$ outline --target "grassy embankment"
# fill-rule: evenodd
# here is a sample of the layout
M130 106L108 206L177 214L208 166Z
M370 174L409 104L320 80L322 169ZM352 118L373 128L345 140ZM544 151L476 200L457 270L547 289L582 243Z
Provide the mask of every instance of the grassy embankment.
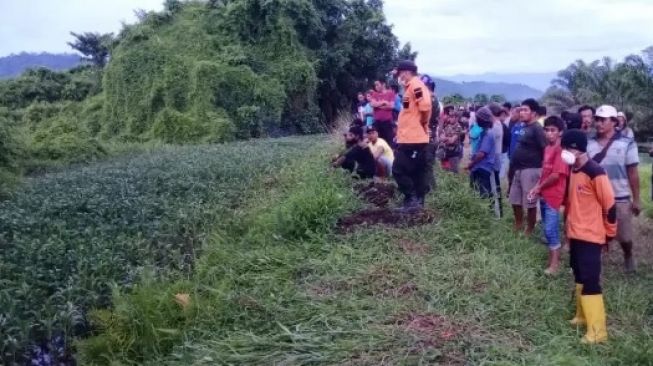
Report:
M114 289L111 309L92 312L98 334L79 343L82 364L100 363L109 364L111 359L133 364L232 364L255 365L284 364L351 364L360 365L437 363L460 364L523 364L616 365L653 364L653 295L652 243L646 243L648 256L642 260L637 276L622 275L618 250L612 250L607 259L604 280L611 335L610 343L592 348L579 345L580 331L569 327L566 320L572 316L571 275L565 271L552 280L542 274L546 254L543 245L513 235L507 221L496 222L486 211L486 206L471 195L464 180L440 175L438 188L428 205L439 213L436 223L408 228L363 228L347 235L337 234L333 228L338 218L365 205L356 198L349 180L325 167L332 145L304 138L304 151L293 150L281 169L266 169L245 193L242 184L228 187L233 194L245 196L227 210L212 200L203 212L208 214L199 229L204 239L191 272L174 272L160 280L147 275L125 291ZM248 151L255 160L267 145L273 152L291 148L269 140ZM192 304L184 310L172 300L175 293L189 292ZM650 222L640 225L642 238L651 238ZM242 160L228 169L243 170ZM158 251L142 250L144 258ZM212 205L221 212L210 214ZM193 159L189 167L202 162Z

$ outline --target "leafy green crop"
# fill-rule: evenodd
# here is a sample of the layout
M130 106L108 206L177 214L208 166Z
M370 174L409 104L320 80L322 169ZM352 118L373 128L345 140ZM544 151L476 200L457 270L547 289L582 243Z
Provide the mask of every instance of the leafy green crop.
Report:
M259 177L275 170L310 147L310 139L283 139L213 146L162 148L149 153L121 157L87 166L76 167L27 179L9 201L0 202L0 358L9 363L29 342L47 338L56 330L63 330L69 336L88 332L86 313L93 307L105 307L111 304L112 285L128 288L144 271L153 272L157 278L172 273L188 273L206 240L206 236L216 224L227 223L248 187Z

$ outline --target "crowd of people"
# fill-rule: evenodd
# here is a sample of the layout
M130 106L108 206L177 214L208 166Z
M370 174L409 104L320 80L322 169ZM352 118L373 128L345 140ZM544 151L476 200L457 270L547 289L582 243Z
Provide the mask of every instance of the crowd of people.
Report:
M333 166L347 169L362 179L386 180L392 177L403 195L403 204L397 209L406 214L418 213L424 206L426 196L435 187L434 166L453 174L460 174L463 161L471 186L481 198L488 201L489 211L499 218L503 215L502 194L506 193L514 218L514 231L529 236L534 233L539 215L541 219L542 240L548 247L547 275L554 275L559 271L562 244L569 245L570 263L576 284L576 316L570 321L574 325L588 327L582 342L593 344L608 340L601 284L601 252L613 240L619 243L623 251L625 272L635 272L633 218L641 213L641 204L638 169L639 155L633 130L628 125L626 114L609 105L580 107L576 113L566 112L559 116L547 115L547 109L534 99L526 99L518 105L492 103L485 105L441 106L435 95L435 84L429 76L418 74L417 66L411 61L402 61L386 78L375 81L373 90L359 94L354 121L345 135L346 151L333 161ZM465 155L467 142L470 150L467 160Z

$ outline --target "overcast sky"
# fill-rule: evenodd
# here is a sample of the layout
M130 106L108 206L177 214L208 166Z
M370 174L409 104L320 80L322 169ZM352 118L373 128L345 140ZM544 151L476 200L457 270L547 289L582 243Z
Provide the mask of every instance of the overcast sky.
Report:
M593 60L608 55L618 59L653 45L653 0L542 0L538 2L523 0L386 0L386 14L390 23L394 24L394 32L402 42L410 41L420 54L418 61L421 69L440 75L450 75L462 73L504 72L544 72L557 71L577 59ZM82 32L87 31L118 32L123 21L134 22L133 10L139 8L148 10L161 9L161 0L0 0L0 56L23 51L37 51L60 52L71 51L65 43L71 40L69 31Z

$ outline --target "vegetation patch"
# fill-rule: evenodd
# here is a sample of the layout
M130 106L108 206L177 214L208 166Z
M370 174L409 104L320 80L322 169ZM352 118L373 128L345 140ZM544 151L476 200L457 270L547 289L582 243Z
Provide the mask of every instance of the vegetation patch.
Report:
M191 273L197 259L203 252L213 230L228 226L234 211L241 203L248 186L286 164L299 153L315 145L312 140L296 138L224 145L180 148L166 147L151 152L121 157L95 164L75 167L26 179L10 199L0 203L0 276L2 283L0 294L0 354L5 365L19 360L29 344L38 344L52 340L58 331L65 335L67 345L72 337L85 334L90 330L89 311L94 308L105 308L112 305L127 311L135 305L121 301L115 302L118 293L136 287L143 276L155 279L180 276ZM157 309L150 314L163 321L156 328L167 329L162 324L176 323L178 318L165 319L178 309L171 299L174 292L167 293L145 286L147 292L138 301ZM108 315L100 312L94 315L94 324L102 324L96 319L104 319L106 323L129 327L118 315ZM171 334L155 330L157 337Z

